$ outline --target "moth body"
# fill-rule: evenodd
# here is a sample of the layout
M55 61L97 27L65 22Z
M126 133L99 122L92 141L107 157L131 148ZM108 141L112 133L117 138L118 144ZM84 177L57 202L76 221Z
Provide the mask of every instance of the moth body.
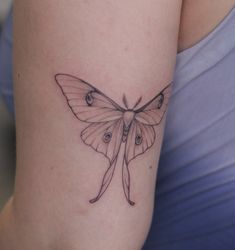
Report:
M128 110L124 112L123 117L123 130L122 141L125 142L126 142L126 141L130 128L135 116L135 112L131 110Z

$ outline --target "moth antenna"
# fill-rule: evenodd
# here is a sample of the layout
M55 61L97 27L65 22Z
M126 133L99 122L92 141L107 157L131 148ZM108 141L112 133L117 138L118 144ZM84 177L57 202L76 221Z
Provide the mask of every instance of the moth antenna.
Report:
M125 94L123 94L123 102L126 108L127 110L129 106L126 98Z
M142 99L142 95L137 101L133 108L133 109L137 107L141 101Z

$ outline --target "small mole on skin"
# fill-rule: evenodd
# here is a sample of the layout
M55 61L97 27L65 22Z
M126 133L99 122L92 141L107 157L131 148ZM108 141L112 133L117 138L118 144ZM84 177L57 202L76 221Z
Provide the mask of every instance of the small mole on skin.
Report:
M124 49L124 51L127 51L125 52L129 51L129 46L125 46Z
M152 169L152 165L151 166L150 164L149 169Z
M50 166L50 169L53 170L54 170L55 166Z
M17 77L20 78L20 73L19 74L18 72Z

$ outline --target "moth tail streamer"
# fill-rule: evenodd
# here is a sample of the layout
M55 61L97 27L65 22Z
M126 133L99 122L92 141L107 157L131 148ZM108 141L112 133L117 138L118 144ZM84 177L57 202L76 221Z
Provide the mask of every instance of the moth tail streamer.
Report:
M126 198L128 202L131 206L134 206L135 204L135 202L130 199L130 174L128 165L125 160L126 159L123 159L122 170L122 178L123 190Z
M103 177L101 186L97 196L94 198L88 201L91 203L94 203L98 201L107 189L109 185L110 184L114 174L115 166L116 168L117 158L111 163L110 164L110 165L106 171Z

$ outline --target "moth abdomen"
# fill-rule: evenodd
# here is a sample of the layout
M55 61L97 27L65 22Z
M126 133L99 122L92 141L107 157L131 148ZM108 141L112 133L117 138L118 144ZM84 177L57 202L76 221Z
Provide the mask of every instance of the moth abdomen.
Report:
M129 132L129 128L126 128L124 124L123 128L123 132L122 139L123 142L126 142L127 137Z

